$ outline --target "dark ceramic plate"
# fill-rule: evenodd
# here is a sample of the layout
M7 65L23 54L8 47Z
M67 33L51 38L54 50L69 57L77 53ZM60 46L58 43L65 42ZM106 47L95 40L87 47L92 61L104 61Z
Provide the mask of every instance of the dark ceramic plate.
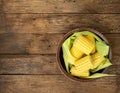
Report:
M61 73L62 71L64 75L68 78L75 81L84 81L85 79L80 78L72 76L68 73L67 73L64 62L62 49L62 45L65 40L74 33L77 32L84 31L88 31L92 32L98 36L104 41L106 42L106 44L110 46L108 41L104 36L104 35L97 31L93 29L89 28L78 28L76 29L75 29L71 31L70 31L65 35L64 36L60 42L58 46L57 53L57 62L59 67L61 71ZM108 59L109 58L111 61L112 57L112 52L110 47ZM98 71L101 73L103 73L105 70L106 69L108 68L105 68L105 69Z

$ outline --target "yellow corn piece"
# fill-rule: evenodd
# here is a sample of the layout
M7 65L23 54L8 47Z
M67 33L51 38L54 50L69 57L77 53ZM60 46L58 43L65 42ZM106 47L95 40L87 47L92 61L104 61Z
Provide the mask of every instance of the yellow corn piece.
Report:
M71 54L76 58L81 58L84 53L81 51L80 51L78 47L74 46L73 46L70 51L71 51Z
M95 46L95 38L91 36L87 35L86 38L88 38L94 45ZM95 53L96 49L95 47L94 47L92 51L92 53Z
M93 66L91 62L91 56L86 56L82 58L74 62L76 63L74 64L77 70L78 68L80 72L83 72L88 70L92 68L93 68Z
M79 47L77 48L82 51L84 53L88 55L91 53L95 46L94 45L91 41L84 36L83 35L79 35L75 40L73 44L73 46Z
M98 52L92 55L93 62L92 60L93 68L93 69L97 67L106 60L105 57L101 56Z
M77 68L73 66L70 71L71 73L71 75L81 77L88 77L90 75L89 70L82 72L78 69L75 69Z

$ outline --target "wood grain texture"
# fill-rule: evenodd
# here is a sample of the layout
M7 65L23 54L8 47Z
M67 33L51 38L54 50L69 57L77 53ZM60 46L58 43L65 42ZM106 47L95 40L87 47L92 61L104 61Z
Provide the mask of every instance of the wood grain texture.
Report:
M0 34L0 43L1 41L0 48L0 54L55 54L57 50L58 44L63 36L65 34L14 34L10 33L12 34ZM119 54L120 46L117 45L120 43L119 39L120 41L120 34L105 34L105 35L108 39L108 40L110 43L112 47L113 51L114 54L119 56L120 52Z
M56 56L54 55L0 55L0 74L18 74L16 75L23 74L45 74L43 75L48 74L48 75L51 74L61 74L57 65Z
M0 14L0 33L40 33L66 33L72 29L74 29L80 27L87 27L95 29L103 33L120 33L120 14Z
M17 76L15 75L10 76L6 75L5 76L1 75L0 78L0 85L3 85L1 86L0 87L0 92L3 93L81 93L100 93L119 93L120 91L120 76L112 77L106 77L90 81L82 82L74 82L67 79L62 75L31 75L26 76L22 75Z
M120 46L120 0L0 0L0 93L120 93ZM80 27L87 27L95 29L99 31L105 35L109 41L112 48L113 53L113 57L112 62L114 64L104 71L107 73L112 74L117 74L116 76L108 77L97 79L90 81L78 82L74 82L64 77L61 73L57 65L57 62L55 54L58 46L59 41L60 41L64 34L73 29Z
M12 34L0 34L0 43L1 41L0 48L0 54L55 54L57 49L57 45L60 39L62 38L63 34L14 34L10 33Z
M0 7L1 5L0 10L1 10L0 12L5 13L120 13L120 0L96 0L98 1L94 0L10 0L8 1L4 0L0 0Z

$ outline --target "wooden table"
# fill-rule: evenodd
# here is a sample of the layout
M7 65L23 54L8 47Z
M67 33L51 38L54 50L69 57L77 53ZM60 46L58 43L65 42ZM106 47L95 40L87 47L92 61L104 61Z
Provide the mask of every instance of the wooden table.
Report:
M120 0L0 0L0 93L120 93ZM106 73L117 74L117 76L107 77L93 80L95 81L78 82L74 82L68 79L62 74L58 68L55 53L56 55L56 50L59 42L65 33L73 29L77 28L82 26L83 27L89 27L97 30L101 32L106 36L109 41L113 51L113 66L109 67L106 71Z

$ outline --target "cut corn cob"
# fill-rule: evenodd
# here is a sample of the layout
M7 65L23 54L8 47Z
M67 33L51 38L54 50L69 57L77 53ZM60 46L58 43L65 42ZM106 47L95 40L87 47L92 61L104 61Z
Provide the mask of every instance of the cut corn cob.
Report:
M84 53L81 51L80 51L78 47L74 46L73 46L70 51L71 51L71 53L74 57L79 58L81 58Z
M86 38L88 38L94 45L95 46L95 38L91 36L87 35ZM96 49L95 47L94 47L92 51L92 53L95 53Z
M81 77L88 77L89 75L89 70L82 72L78 69L75 69L77 68L73 66L70 71L71 73L71 75Z
M78 47L79 50L88 55L91 53L95 46L94 45L91 41L84 36L83 35L79 35L74 42L73 45L74 46Z
M76 63L74 64L77 70L78 68L80 72L83 72L88 70L92 68L93 68L93 66L91 62L91 56L86 56L82 58L74 62Z
M97 67L102 63L105 61L105 57L101 56L98 52L92 55L93 62L92 60L93 68L93 69Z

